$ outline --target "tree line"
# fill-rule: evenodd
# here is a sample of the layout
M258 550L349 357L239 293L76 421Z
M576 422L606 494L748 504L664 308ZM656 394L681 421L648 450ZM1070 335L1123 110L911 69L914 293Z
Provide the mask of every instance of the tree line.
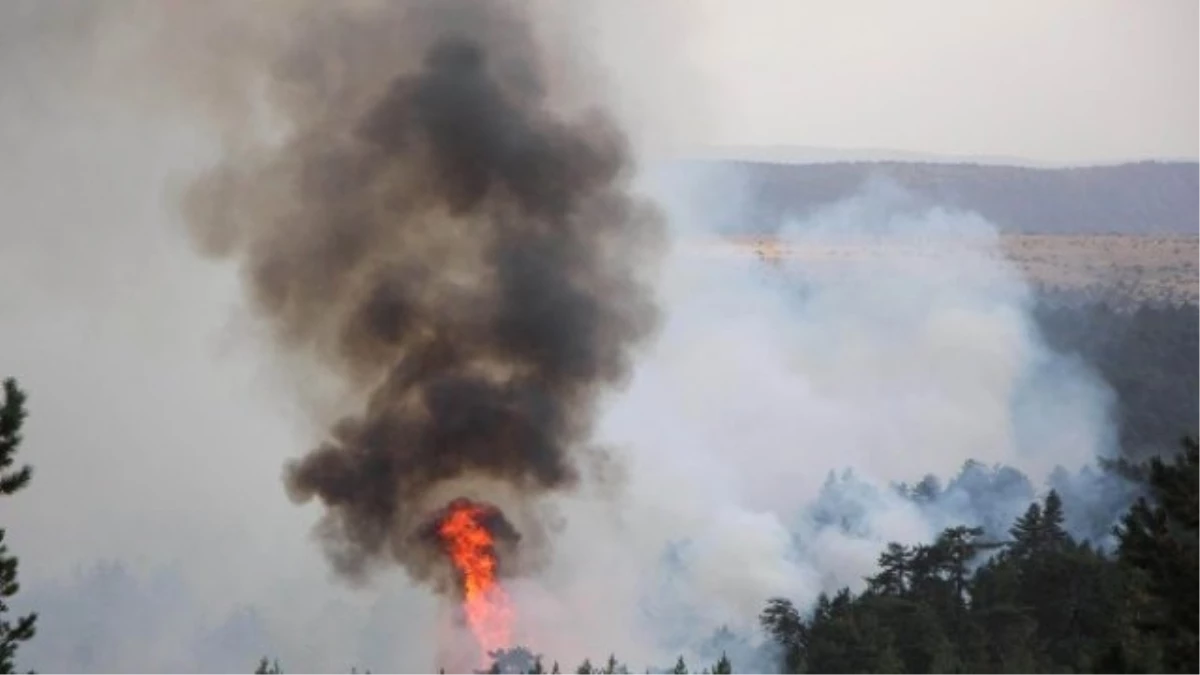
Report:
M759 621L778 649L780 670L787 673L1066 672L1170 673L1195 672L1200 661L1197 645L1200 562L1197 558L1198 461L1196 440L1188 439L1173 460L1152 459L1141 468L1148 492L1128 509L1116 530L1117 550L1110 552L1071 537L1064 528L1063 503L1054 490L1034 504L1013 524L1005 541L987 540L981 527L959 526L944 530L933 542L911 546L893 542L879 555L877 573L866 579L866 589L855 595L847 587L832 595L820 595L812 611L803 611L786 598L770 599Z
M1112 389L1115 397L1113 413L1118 430L1118 445L1124 457L1137 461L1170 449L1182 431L1195 430L1200 399L1200 310L1195 303L1177 304L1140 303L1130 308L1104 301L1080 302L1065 301L1055 302L1045 298L1034 306L1033 317L1046 343L1058 353L1080 356Z
M779 671L785 673L1059 673L1082 672L1141 673L1195 673L1200 662L1198 643L1200 576L1198 517L1200 464L1196 439L1187 438L1176 456L1123 467L1145 490L1125 512L1114 532L1117 543L1112 551L1072 537L1064 526L1067 515L1056 490L1029 505L1002 539L987 536L983 527L962 524L944 530L931 542L917 544L889 543L879 556L876 570L859 594L847 589L819 596L813 608L800 608L787 598L768 599L759 619ZM541 657L522 647L493 654L492 673L559 673L557 662L546 672ZM613 655L600 669L585 660L573 673L628 673ZM723 653L720 661L700 673L732 673L733 665ZM681 656L673 669L653 672L689 672Z

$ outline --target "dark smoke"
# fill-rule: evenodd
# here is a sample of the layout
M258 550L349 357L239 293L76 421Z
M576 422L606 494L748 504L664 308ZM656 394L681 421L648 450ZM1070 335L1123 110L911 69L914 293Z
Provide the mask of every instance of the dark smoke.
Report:
M291 128L287 141L269 151L231 154L188 194L187 213L212 250L242 257L255 304L282 345L334 370L364 401L361 411L336 423L327 440L285 471L289 491L299 502L318 497L328 508L319 532L337 569L356 578L373 562L392 556L418 578L428 577L429 551L419 531L437 505L429 504L434 489L454 480L484 477L501 481L527 501L577 483L599 393L623 382L630 369L631 348L653 333L658 314L645 275L657 254L662 232L657 212L628 192L632 166L624 137L608 118L593 109L575 120L558 113L526 20L508 5L441 1L397 10L387 4L352 21L320 22L320 31L339 31L339 39L300 40L295 43L343 51L334 57L305 45L281 59L272 84L274 101L320 103L320 113L302 104L281 107ZM425 43L419 58L379 64L355 37L367 43L384 35ZM372 82L355 71L388 73L374 95L310 83L329 62L348 71L343 82Z

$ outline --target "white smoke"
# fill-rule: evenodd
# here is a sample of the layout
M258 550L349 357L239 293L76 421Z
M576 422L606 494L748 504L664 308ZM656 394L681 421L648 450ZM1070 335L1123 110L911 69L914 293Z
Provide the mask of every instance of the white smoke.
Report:
M596 658L614 649L637 663L666 663L724 626L750 635L766 598L783 595L806 607L822 592L861 588L887 542L928 543L944 526L987 525L1002 534L1057 469L1071 473L1111 453L1110 392L1083 365L1046 349L1033 323L1031 288L1000 251L997 229L975 215L917 203L884 180L867 184L855 198L818 209L803 221L786 223L779 245L793 255L774 269L747 252L739 256L705 238L711 225L733 218L743 201L737 180L707 181L696 201L727 208L698 212L684 183L656 189L671 209L677 239L660 287L669 318L653 349L643 357L629 390L611 400L602 439L620 450L629 480L615 515L602 502L570 506L553 594L565 608L542 625L530 617L529 638L552 654ZM935 503L920 507L890 487L894 482L918 483L929 473L949 486Z

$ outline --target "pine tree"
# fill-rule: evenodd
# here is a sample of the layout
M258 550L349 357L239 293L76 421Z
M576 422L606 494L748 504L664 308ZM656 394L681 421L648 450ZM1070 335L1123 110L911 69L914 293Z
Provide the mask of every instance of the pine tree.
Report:
M1161 641L1164 646L1164 667L1169 672L1191 672L1195 670L1199 654L1197 634L1200 612L1200 578L1197 573L1199 541L1198 512L1200 459L1196 440L1185 438L1183 450L1170 465L1157 458L1151 461L1147 480L1153 494L1153 501L1141 497L1129 510L1117 531L1119 542L1118 554L1121 562L1132 574L1144 596L1145 615L1140 621L1141 630Z
M894 542L888 544L887 549L879 556L878 563L881 571L876 575L868 579L869 589L873 592L878 594L899 596L907 592L912 556L912 552L906 547Z
M594 669L589 659L585 658L585 660L577 667L576 671L576 675L592 675L594 670Z
M911 489L909 498L919 504L929 504L935 502L942 493L942 487L940 482L935 475L929 474L924 477L918 484Z
M25 408L26 395L11 377L3 381L4 401L0 409L0 495L10 496L28 485L32 476L32 469L29 465L13 470L16 454L22 440L21 430L27 415ZM15 668L15 657L18 646L34 637L37 614L31 613L12 621L4 617L10 612L9 601L19 592L17 556L9 555L5 541L6 531L0 527L0 673L13 673Z
M282 669L278 660L271 661L265 656L260 659L260 660L258 665L254 671L255 675L282 675L284 671Z
M899 672L903 666L895 650L895 637L882 622L870 601L879 597L868 594L855 598L846 588L825 603L818 602L818 610L814 615L810 629L805 666L810 672Z
M1042 528L1043 519L1041 505L1035 502L1030 505L1024 514L1017 520L1009 531L1013 541L1009 549L1009 554L1015 557L1022 558L1031 554L1038 546L1038 542Z
M685 675L689 672L682 656L680 655L672 671L672 675Z
M712 666L711 671L712 675L729 675L733 672L731 663L724 651L719 660Z
M943 568L952 583L956 601L965 607L969 564L983 550L996 547L997 545L981 541L984 530L979 527L958 526L944 531L939 537L934 546L940 549L940 558L943 562Z
M797 609L790 600L783 598L771 598L758 618L763 629L782 650L782 670L786 673L796 673L803 670L808 639L808 630ZM818 616L822 610L822 603L827 604L829 599L823 593L818 600Z
M1049 550L1061 550L1070 542L1070 538L1064 527L1065 517L1061 498L1056 490L1051 490L1045 498L1042 504L1032 503L1023 516L1019 518L1010 530L1013 540L1009 549L1009 555L1022 558Z
M1045 499L1042 514L1040 541L1043 547L1060 549L1068 543L1070 538L1064 527L1065 518L1062 501L1056 490L1051 490Z

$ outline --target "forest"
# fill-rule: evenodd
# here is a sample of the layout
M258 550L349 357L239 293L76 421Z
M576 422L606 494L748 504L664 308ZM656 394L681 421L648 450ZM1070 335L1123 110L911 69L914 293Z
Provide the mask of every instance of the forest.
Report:
M712 180L714 186L740 180L746 187L746 203L753 204L752 217L730 219L720 225L725 233L769 234L789 219L803 219L816 208L851 197L868 179L885 177L921 203L936 204L976 212L1004 232L1034 234L1144 234L1159 233L1195 234L1200 168L1195 162L1141 162L1104 166L1041 168L953 163L844 161L812 164L696 160L678 163L663 169L667 174L678 173L699 181ZM724 190L714 189L712 194L723 195Z
M1200 405L1200 311L1196 304L1139 304L1133 307L1124 306L1112 300L1099 299L1086 302L1041 301L1035 305L1033 314L1039 329L1049 346L1057 352L1076 355L1095 370L1112 389L1115 396L1115 419L1121 456L1133 460L1142 460L1172 446L1182 433L1195 431Z
M745 672L822 673L1121 673L1194 673L1200 660L1197 637L1200 590L1198 540L1198 445L1189 437L1172 459L1153 458L1134 467L1132 476L1146 491L1120 518L1114 551L1072 537L1066 530L1064 503L1055 490L1031 504L1002 537L989 536L982 526L961 525L945 529L933 542L892 543L879 553L877 571L859 594L846 589L820 596L814 608L800 608L784 597L766 601L758 620L770 641L757 648ZM589 659L566 672L524 646L493 653L492 673L629 673L629 668L614 655L595 666ZM681 655L672 667L646 667L645 673L737 673L726 648L711 662L691 671ZM711 641L715 648L738 640L726 630ZM264 659L257 672L283 672Z
M1197 309L1195 305L1120 307L1099 303L1039 307L1034 317L1047 342L1057 351L1075 354L1093 366L1113 389L1120 455L1086 476L1061 477L1044 497L1016 470L971 463L944 485L931 476L915 485L892 486L919 507L964 497L980 507L955 511L980 517L951 525L930 542L892 542L879 551L876 570L857 592L847 588L820 596L814 606L798 606L786 598L765 598L759 621L765 641L757 642L723 629L705 641L697 662L627 665L615 655L570 666L523 646L493 653L491 672L501 673L744 672L1195 672L1198 662L1198 487L1197 445L1195 435L1197 402ZM14 615L9 602L19 592L17 555L9 551L0 528L0 672L15 672L19 645L36 638L37 614ZM30 484L33 469L16 461L26 414L26 394L9 378L0 410L0 497L9 498ZM1117 501L1089 500L1109 480L1125 490ZM1024 510L1009 522L987 521L986 514L1009 513L1018 502ZM283 663L263 658L255 672L284 673Z

